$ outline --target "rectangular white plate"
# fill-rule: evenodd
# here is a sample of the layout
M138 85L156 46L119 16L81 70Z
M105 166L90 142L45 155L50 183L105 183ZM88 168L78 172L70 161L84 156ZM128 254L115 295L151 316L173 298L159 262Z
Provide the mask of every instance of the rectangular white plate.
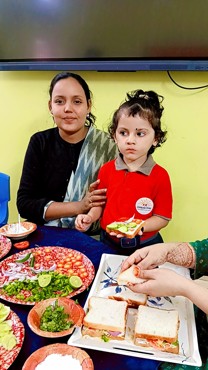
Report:
M127 327L125 340L112 340L105 342L99 338L92 338L88 336L82 336L80 328L76 328L74 332L68 341L68 345L73 345L79 347L120 354L143 358L182 364L193 366L201 366L201 360L199 352L194 314L193 305L189 300L183 297L148 297L147 304L149 306L156 307L162 309L178 309L180 322L179 333L179 341L180 349L178 355L167 353L150 348L141 347L134 345L133 338L135 319L137 310L132 308L128 309L127 320ZM99 268L84 307L87 312L88 302L89 296L100 296L108 298L108 296L116 293L117 289L125 289L125 287L118 287L116 279L122 263L126 258L126 256L113 255L109 254L103 254L100 263ZM162 267L169 268L186 277L190 278L189 270L182 267L173 265L169 263L165 263Z

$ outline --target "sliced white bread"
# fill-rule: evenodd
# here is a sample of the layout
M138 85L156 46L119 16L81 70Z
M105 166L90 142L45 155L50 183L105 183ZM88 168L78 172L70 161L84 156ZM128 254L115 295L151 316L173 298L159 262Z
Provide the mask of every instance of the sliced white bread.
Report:
M147 300L147 295L145 294L139 293L135 293L133 292L128 288L126 286L125 291L120 292L110 296L107 298L114 299L120 301L126 301L129 307L136 308L140 305L145 305Z
M140 271L141 271L139 267L135 265L132 265L127 269L119 274L117 278L117 281L118 285L125 285L129 286L135 284L143 283L143 282L147 280L140 278Z
M82 334L85 335L96 336L101 337L102 335L106 335L110 338L119 339L124 339L125 333L126 323L126 319L128 304L124 301L120 301L112 300L107 298L91 296L88 302L88 306L89 310L84 318L83 323Z
M174 310L166 310L144 306L139 306L138 310L136 323L135 328L135 339L134 343L139 346L152 347L162 351L174 353L178 354L179 350L178 340L179 318L178 311Z

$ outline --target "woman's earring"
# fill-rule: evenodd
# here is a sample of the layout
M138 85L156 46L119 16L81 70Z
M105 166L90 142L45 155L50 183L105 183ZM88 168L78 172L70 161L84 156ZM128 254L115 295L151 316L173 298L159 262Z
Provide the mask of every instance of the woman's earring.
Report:
M88 120L90 117L90 113L88 113L86 117Z

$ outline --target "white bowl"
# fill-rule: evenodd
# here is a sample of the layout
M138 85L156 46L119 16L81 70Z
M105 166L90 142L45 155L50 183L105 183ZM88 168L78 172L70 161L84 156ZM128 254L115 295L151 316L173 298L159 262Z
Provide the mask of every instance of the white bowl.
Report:
M1 234L11 239L18 240L22 239L26 237L37 229L37 225L33 223L29 222L21 222L20 225L20 230L19 227L19 223L7 224L0 228L0 234Z

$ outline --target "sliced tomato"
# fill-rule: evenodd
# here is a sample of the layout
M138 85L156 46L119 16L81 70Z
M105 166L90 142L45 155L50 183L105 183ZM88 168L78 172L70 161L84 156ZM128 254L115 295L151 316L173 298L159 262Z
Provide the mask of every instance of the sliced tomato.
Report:
M24 241L16 243L14 245L15 249L16 248L20 250L21 250L25 249L29 247L29 242L27 241Z

